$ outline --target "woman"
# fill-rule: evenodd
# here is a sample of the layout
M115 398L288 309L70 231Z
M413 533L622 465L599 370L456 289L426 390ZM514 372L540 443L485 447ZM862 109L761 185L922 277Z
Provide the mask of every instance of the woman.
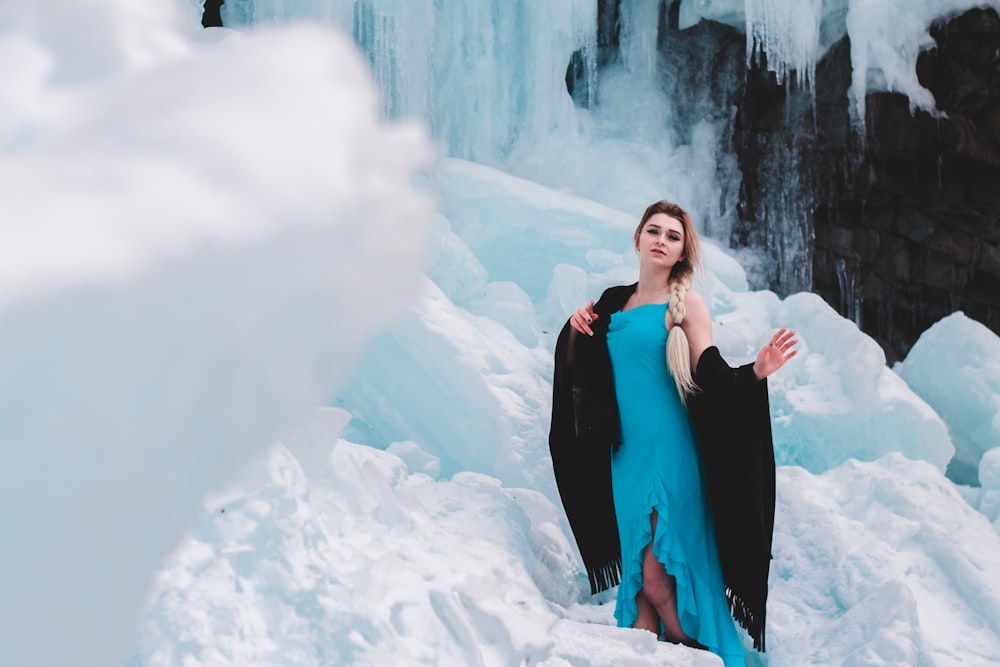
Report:
M721 656L726 666L744 665L744 651L730 614L748 630L757 649L764 650L764 620L774 507L774 464L765 378L796 354L794 332L781 329L759 353L754 363L737 369L729 368L712 344L711 320L703 297L688 288L699 261L700 244L689 214L676 204L661 201L647 207L633 236L640 266L637 284L612 288L574 313L557 340L550 449L560 493L595 592L620 583L615 614L619 626L647 629L670 641L708 649Z

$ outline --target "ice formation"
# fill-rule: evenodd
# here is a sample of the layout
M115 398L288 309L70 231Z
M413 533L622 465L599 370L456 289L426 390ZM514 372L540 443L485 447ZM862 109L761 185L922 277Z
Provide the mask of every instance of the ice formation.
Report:
M561 77L574 50L594 58L593 3L226 1L227 20L244 28L200 32L195 1L150 3L15 0L0 6L1 67L0 179L5 185L0 232L1 435L7 456L0 484L0 663L18 665L314 665L343 664L717 665L714 656L657 642L647 633L613 627L611 596L590 597L551 478L546 442L553 340L568 312L609 285L636 279L630 238L642 205L662 196L690 202L706 230L726 222L718 191L728 156L716 154L716 127L700 123L683 139L647 108L664 100L647 88L650 3L632 3L625 38L629 61L606 73L592 107L574 107ZM713 314L716 341L731 363L745 363L779 325L800 329L803 350L770 384L779 471L767 665L985 665L1000 662L1000 459L995 424L982 416L999 400L992 364L998 340L957 316L939 324L894 371L872 341L813 295L750 292L741 266L708 238L701 288ZM743 26L751 15L767 49L784 50L775 5L702 0L681 6ZM818 6L820 50L849 12L876 11L856 0ZM979 487L957 485L944 474L953 454L978 468ZM379 118L425 118L443 156L435 162L421 130ZM938 397L920 377L940 376L944 362L953 396ZM939 361L944 336L959 336L962 355ZM932 6L923 2L912 11L929 22ZM789 41L788 61L806 57Z
M984 452L1000 446L1000 341L988 328L957 311L938 322L922 334L903 362L896 364L895 370L941 417L947 425L956 450L951 466L953 477L966 484L977 484L976 471Z
M916 77L916 60L921 50L935 46L928 29L933 22L949 18L971 8L997 6L988 0L813 0L791 3L774 0L682 0L680 11L680 26L688 27L704 19L720 21L744 30L747 37L747 61L763 56L768 68L776 73L779 81L784 80L790 72L795 72L799 82L808 86L813 79L816 65L828 48L845 35L849 35L851 45L852 81L849 93L853 120L860 131L864 131L865 97L868 92L891 91L907 95L913 107L936 113L934 98Z

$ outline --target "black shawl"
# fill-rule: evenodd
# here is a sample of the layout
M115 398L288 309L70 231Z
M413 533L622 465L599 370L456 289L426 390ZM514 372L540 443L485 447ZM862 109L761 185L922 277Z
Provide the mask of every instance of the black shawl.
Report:
M694 377L700 391L687 399L688 414L698 447L703 475L711 505L727 597L733 617L752 635L755 649L764 650L767 585L775 507L775 469L766 381L759 381L753 376L752 363L733 370L713 345L702 354ZM551 428L549 442L555 477L562 501L589 577L592 594L619 584L621 573L621 552L612 495L610 462L612 453L621 443L620 423L606 334L611 314L621 309L635 289L635 285L608 288L595 305L594 337L571 333L567 322L556 341Z

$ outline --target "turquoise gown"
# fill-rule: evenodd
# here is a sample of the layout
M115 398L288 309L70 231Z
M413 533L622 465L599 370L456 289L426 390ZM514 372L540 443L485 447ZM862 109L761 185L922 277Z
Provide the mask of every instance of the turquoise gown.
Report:
M615 615L619 627L631 627L637 617L636 596L642 585L641 561L644 548L651 542L653 553L676 580L678 614L683 631L721 657L726 667L745 667L745 652L728 607L711 515L702 482L698 456L686 413L666 363L666 304L648 304L612 314L607 335L622 429L622 446L612 456L612 487L622 552L622 578L618 591ZM655 510L658 516L655 536L651 532L651 514Z

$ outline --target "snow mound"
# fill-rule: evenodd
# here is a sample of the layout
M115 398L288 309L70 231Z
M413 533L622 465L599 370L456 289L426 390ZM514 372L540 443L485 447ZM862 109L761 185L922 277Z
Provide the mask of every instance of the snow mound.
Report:
M984 452L1000 446L1000 338L982 324L957 311L941 320L923 333L911 349L905 360L896 364L894 369L941 417L947 425L956 450L948 473L958 482L976 485L976 469Z
M818 665L989 665L1000 661L1000 536L983 516L970 507L941 471L924 462L912 462L895 453L874 462L850 462L817 477L795 467L778 469L778 499L774 553L770 582L769 634L783 639L769 644L771 665L813 664Z
M497 479L477 473L461 473L446 481L436 481L422 473L410 473L405 463L390 453L330 437L341 419L335 410L318 421L325 424L276 447L246 470L240 482L206 501L193 531L170 557L153 587L149 612L130 664L152 667L182 664L217 666L240 664L293 665L485 665L530 664L547 666L620 664L651 665L677 661L697 666L718 664L710 655L660 643L646 632L614 628L610 605L598 618L576 603L587 583L557 522L561 512L541 494L530 490L504 487ZM310 462L308 472L294 452Z

